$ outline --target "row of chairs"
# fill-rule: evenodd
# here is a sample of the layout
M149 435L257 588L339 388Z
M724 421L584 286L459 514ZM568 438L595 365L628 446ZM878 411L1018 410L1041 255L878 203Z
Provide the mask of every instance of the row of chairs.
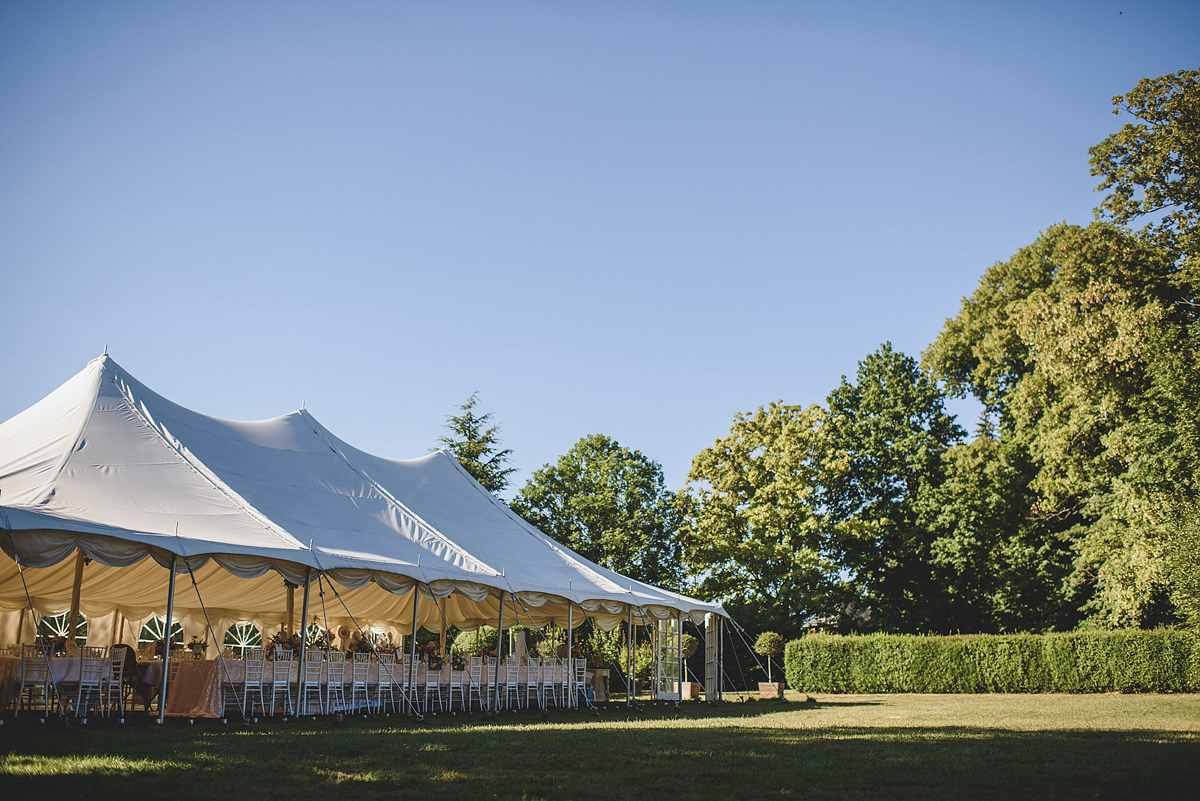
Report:
M124 721L126 702L131 692L136 673L132 677L128 675L128 666L133 663L133 651L126 646L102 647L85 645L77 657L52 657L42 645L23 645L21 651L14 698L14 718L24 710L32 713L40 707L44 719L53 713L66 714L85 720L94 714L104 717L115 715ZM68 679L56 681L53 668L55 663L62 664L67 660L78 663L78 677L67 673Z
M321 714L351 710L381 711L385 709L399 712L404 694L397 698L396 689L404 686L402 669L394 654L379 655L378 680L370 683L371 654L354 654L351 662L346 660L347 654L341 652L307 651L303 676L299 677L297 697L293 695L292 673L294 660L289 649L277 649L271 661L265 660L265 649L245 649L242 664L242 680L238 683L223 681L226 712L232 707L238 707L243 716L250 717L260 710L265 714L274 716L277 706L286 715L295 715L298 706L302 714L312 714L314 709Z
M550 659L508 660L502 664L498 678L477 656L470 658L465 670L449 672L449 678L443 683L440 671L431 671L425 662L416 662L415 677L409 655L378 654L375 681L371 681L372 654L354 654L349 662L343 652L306 651L303 675L293 682L290 652L277 651L270 661L260 649L247 649L240 683L223 680L226 712L235 707L244 717L253 717L259 710L274 717L277 708L285 715L331 714L336 712L369 713L416 711L423 713L461 709L465 711L520 708L576 705L582 697L586 669L582 661L567 663ZM492 680L498 679L497 691L493 699Z

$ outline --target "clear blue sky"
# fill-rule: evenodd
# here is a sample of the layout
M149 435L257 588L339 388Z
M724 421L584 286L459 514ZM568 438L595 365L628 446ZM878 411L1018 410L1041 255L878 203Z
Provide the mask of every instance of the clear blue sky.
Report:
M604 433L662 463L670 488L681 487L692 457L727 432L733 415L770 402L817 403L883 340L917 357L985 271L1058 221L1087 223L1098 200L1086 150L1117 128L1109 100L1145 77L1200 66L1200 3L1151 1L983 3L815 2L8 2L0 4L0 315L7 345L0 352L0 419L7 419L44 396L104 350L149 386L185 406L218 417L260 420L306 406L336 434L365 450L396 458L418 457L434 445L449 414L475 390L500 424L521 483L587 433Z

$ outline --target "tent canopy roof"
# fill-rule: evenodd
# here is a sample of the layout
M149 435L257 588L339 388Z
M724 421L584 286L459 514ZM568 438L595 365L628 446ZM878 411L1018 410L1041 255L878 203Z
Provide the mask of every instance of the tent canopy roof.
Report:
M307 567L324 572L351 588L373 582L393 592L408 591L415 582L481 599L497 590L558 598L588 608L634 607L655 613L724 614L721 607L636 581L592 563L532 527L482 487L449 455L441 451L410 460L388 460L356 449L333 435L305 410L258 422L225 421L194 412L153 393L105 354L38 403L0 426L0 529L0 547L29 566L49 566L64 559L78 546L93 560L112 566L131 565L149 554L165 565L177 554L193 569L212 559L233 574L253 578L273 569L294 583L303 582Z

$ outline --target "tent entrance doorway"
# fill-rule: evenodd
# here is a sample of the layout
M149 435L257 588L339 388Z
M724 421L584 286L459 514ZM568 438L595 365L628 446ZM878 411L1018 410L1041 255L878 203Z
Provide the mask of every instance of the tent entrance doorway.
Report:
M659 700L681 701L681 686L680 681L682 657L682 630L679 616L658 620L654 642L656 673L656 695Z

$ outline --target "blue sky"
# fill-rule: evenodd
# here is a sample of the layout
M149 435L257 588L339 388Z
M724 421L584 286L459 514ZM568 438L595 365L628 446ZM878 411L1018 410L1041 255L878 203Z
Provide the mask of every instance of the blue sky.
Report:
M1185 2L878 3L753 2L341 2L67 3L10 1L0 5L0 307L8 346L0 350L0 420L16 415L104 350L151 388L194 410L225 418L262 420L305 406L334 432L360 448L397 459L421 455L436 443L448 415L476 389L519 469L514 488L585 435L602 432L660 462L672 489L682 486L692 457L727 432L733 415L770 402L817 403L884 340L917 357L985 271L1058 221L1087 223L1098 200L1086 150L1120 126L1109 101L1144 77L1200 66L1200 4Z

